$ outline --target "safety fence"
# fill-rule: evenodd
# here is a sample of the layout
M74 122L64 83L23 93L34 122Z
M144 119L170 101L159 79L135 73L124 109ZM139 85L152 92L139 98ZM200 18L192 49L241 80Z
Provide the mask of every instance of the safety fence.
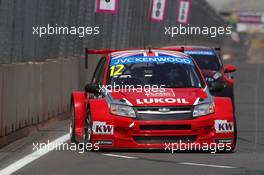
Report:
M179 26L176 21L178 0L167 0L167 8L165 20L162 22L153 22L149 20L150 0L120 0L118 13L114 14L94 13L95 0L18 0L0 0L0 116L0 136L5 136L21 128L47 120L61 113L69 110L71 91L83 88L84 85L91 76L93 69L83 70L83 61L79 57L83 55L84 48L115 48L142 47L150 45L155 46L159 46L175 44L204 43L212 45L217 45L221 44L221 37L212 38L199 35L178 36L174 38L164 35L164 27L169 26ZM224 22L204 0L191 0L190 24L197 26L217 26L224 25ZM47 26L48 24L52 26L87 26L100 28L100 34L81 37L74 35L47 35L40 37L37 35L33 35L33 27ZM97 59L89 62L90 68L95 66Z
M141 47L149 45L158 46L171 44L194 43L204 43L217 45L221 44L222 36L212 38L212 37L201 35L178 35L173 38L164 34L164 27L173 26L179 26L177 20L178 0L167 0L166 9L164 21L158 22L149 20L150 14L151 0L119 0L119 5L117 14L95 13L95 0L22 0L0 0L0 63L6 63L34 61L43 61L50 58L54 59L82 55L84 47L93 48L113 48L136 47ZM191 0L189 23L193 26L223 26L225 23L206 2L205 0ZM46 27L49 25L55 27L78 27L82 26L87 27L99 27L100 34L96 35L93 34L82 37L75 35L44 35L40 37L34 33L33 27Z
M0 67L0 100L1 107L0 124L0 136L6 135L18 129L47 120L61 113L68 111L69 107L69 101L72 89L78 89L78 83L79 61L76 59L59 59L57 60L48 60L44 62L34 63L22 63L5 65Z

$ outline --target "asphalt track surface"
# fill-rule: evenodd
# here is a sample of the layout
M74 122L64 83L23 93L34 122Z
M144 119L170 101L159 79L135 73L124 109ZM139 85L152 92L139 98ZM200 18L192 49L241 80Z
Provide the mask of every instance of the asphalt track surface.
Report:
M33 147L32 143L51 141L60 138L68 132L69 121L61 121L47 128L42 128L39 132L17 141L1 149L0 150L0 173L5 174L8 166L12 171L17 170L13 173L19 175L42 174L105 174L109 175L140 174L148 175L161 174L189 174L204 175L208 174L217 175L221 175L225 174L236 175L246 174L253 175L259 175L264 174L264 94L264 65L250 65L243 63L234 63L238 68L238 72L234 74L236 81L235 94L236 92L236 112L238 127L238 142L236 152L227 154L221 153L214 154L206 153L172 153L142 151L104 152L92 152L78 153L78 151L52 151L40 156L32 155L37 158L28 163L29 157L27 157L32 151ZM24 157L23 162L14 163ZM24 162L25 165L19 168L19 165Z

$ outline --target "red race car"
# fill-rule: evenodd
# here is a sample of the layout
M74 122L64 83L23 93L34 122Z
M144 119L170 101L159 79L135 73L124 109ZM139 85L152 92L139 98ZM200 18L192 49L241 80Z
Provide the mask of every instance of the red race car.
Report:
M81 91L76 91L72 93L72 112L70 129L71 141L76 142L89 143L101 149L167 149L180 148L187 145L187 150L193 150L192 146L196 145L195 149L199 148L199 150L212 145L216 146L221 145L225 151L230 151L234 150L236 143L236 127L233 114L232 103L229 98L211 96L202 74L195 61L188 55L181 52L181 49L175 49L141 50L86 50L86 54L103 54L94 73L91 83L86 85L85 92ZM211 88L219 89L218 84Z
M173 48L175 49L184 47L184 53L188 54L195 60L202 72L205 78L211 93L213 96L224 97L229 97L232 99L233 107L235 107L234 96L234 80L232 76L229 74L236 71L236 67L228 64L226 65L223 64L223 60L219 54L218 52L219 48L212 48L204 46L199 46L192 45L188 46L169 46L164 48ZM218 84L222 84L222 88L220 85L219 88L221 88L217 90L211 86L216 83Z

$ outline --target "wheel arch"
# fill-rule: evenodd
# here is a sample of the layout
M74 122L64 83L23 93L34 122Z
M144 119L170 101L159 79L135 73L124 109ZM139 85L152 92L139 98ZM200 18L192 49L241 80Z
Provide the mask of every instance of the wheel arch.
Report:
M225 97L214 97L215 107L215 111L217 115L226 116L230 116L234 117L233 112L233 107L231 98Z
M84 121L86 114L87 108L86 110L88 99L88 97L86 93L81 91L75 91L72 93L71 100L71 105L73 105L74 113L74 114L75 132L77 136L81 136L83 133Z

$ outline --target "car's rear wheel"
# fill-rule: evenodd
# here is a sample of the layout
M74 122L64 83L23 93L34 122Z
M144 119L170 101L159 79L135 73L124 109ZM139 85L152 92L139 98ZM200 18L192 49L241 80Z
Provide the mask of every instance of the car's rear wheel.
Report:
M73 143L78 143L76 142L75 133L75 122L74 118L75 120L74 105L71 105L71 109L70 124L70 132L69 130L70 136L70 141Z

